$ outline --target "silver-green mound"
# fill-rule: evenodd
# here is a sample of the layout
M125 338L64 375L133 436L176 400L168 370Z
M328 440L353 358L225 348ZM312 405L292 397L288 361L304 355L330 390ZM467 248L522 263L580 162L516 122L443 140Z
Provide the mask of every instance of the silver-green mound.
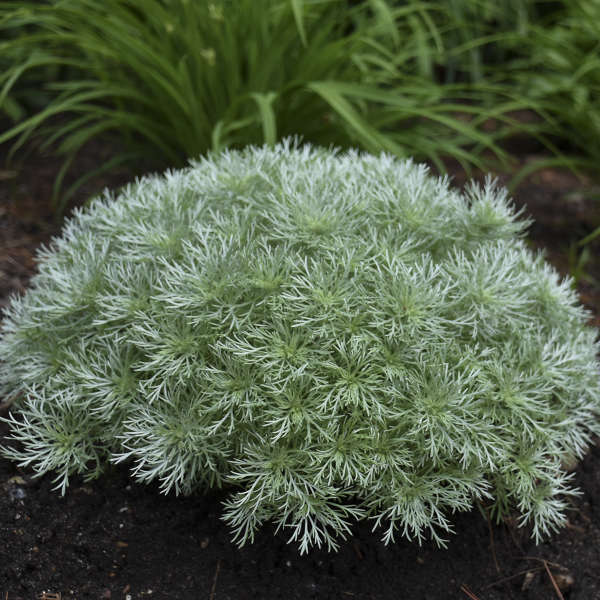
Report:
M212 486L228 486L224 515L239 542L251 540L257 527L270 519L305 551L315 544L333 547L355 519L371 518L387 542L397 534L420 539L427 534L439 542L451 526L449 514L483 500L499 518L516 509L538 539L564 523L570 487L564 466L583 454L593 435L600 432L600 392L596 335L568 282L528 248L522 238L527 223L518 220L504 192L491 183L460 193L419 165L386 156L339 152L287 143L273 147L227 152L194 163L187 169L145 178L113 195L97 199L66 223L62 236L40 252L39 272L25 296L13 298L4 318L0 352L0 390L15 403L9 419L14 442L2 452L40 474L52 471L63 493L73 473L96 478L107 463L126 461L137 481L159 480L162 490L186 493Z

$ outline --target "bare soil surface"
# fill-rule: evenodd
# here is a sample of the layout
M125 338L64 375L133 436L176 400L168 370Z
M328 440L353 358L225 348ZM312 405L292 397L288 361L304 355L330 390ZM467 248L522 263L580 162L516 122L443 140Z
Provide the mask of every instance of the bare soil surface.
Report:
M188 498L161 495L156 487L132 483L125 468L115 468L90 484L76 479L63 497L53 490L52 476L34 479L31 472L0 458L0 600L115 599L241 600L250 599L446 600L451 599L492 600L598 600L600 596L600 446L594 446L576 470L576 482L583 494L574 501L567 526L546 543L536 546L514 520L490 524L483 507L454 517L456 534L449 539L448 549L437 549L433 543L418 544L403 540L386 547L365 523L355 526L353 533L336 554L318 550L302 557L284 534L265 527L252 544L240 549L230 542L230 532L220 519L222 492ZM550 261L563 273L578 273L581 299L592 310L594 326L600 325L600 264L597 245L582 254L576 243L600 224L599 183L554 170L544 170L529 178L515 193L515 202L536 220L529 233L533 247L544 248ZM50 201L53 180L60 164L55 158L31 155L22 165L0 171L0 307L5 306L10 293L23 293L35 268L35 249L60 231L60 224L52 215ZM118 186L134 176L125 170L86 185L78 194L78 202L105 186ZM78 169L83 172L108 156L109 150L97 146L80 157ZM0 438L4 438L8 428L0 423ZM457 170L455 184L465 183ZM525 155L520 163L534 159Z

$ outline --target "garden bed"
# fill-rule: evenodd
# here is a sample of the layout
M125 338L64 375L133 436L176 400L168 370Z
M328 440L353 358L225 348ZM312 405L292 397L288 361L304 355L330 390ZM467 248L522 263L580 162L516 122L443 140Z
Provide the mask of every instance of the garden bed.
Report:
M285 533L274 534L268 527L259 533L254 544L239 549L231 543L228 527L220 520L222 495L218 493L188 498L160 495L156 485L144 486L131 482L126 468L114 468L97 481L86 483L76 478L64 497L52 490L52 477L32 479L31 472L0 459L0 591L2 600L29 600L47 593L45 598L152 598L161 599L330 598L435 600L468 598L481 600L518 599L549 599L580 600L600 597L600 504L600 448L596 445L577 468L575 482L583 493L574 503L567 527L539 547L512 520L496 526L486 519L484 508L453 517L457 534L449 538L448 550L401 540L386 548L366 523L354 527L354 537L342 543L339 552L316 551L301 557L295 545L287 545ZM563 273L580 273L579 289L584 303L592 310L594 324L600 324L600 292L592 280L600 281L600 267L590 246L588 262L578 261L575 243L600 225L600 208L597 185L564 172L545 169L529 179L518 190L514 198L536 221L529 231L533 246L546 249L548 258ZM60 230L49 205L54 177L60 165L54 159L33 154L22 166L0 172L0 307L5 305L8 294L23 292L35 267L34 250ZM83 172L110 155L110 149L97 144L79 158L78 171ZM133 175L122 171L79 190L80 200L105 185L118 186ZM458 186L464 181L457 170L455 181Z

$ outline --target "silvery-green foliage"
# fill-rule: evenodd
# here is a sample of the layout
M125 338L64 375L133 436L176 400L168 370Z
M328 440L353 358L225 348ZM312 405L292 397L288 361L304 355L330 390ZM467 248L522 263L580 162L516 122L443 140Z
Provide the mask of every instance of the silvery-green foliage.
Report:
M563 465L582 455L593 434L599 433L599 389L596 336L572 289L542 258L528 250L521 236L527 223L518 220L504 193L490 182L461 194L411 161L314 148L287 141L283 145L225 153L193 163L189 168L146 178L79 211L66 225L62 236L40 253L39 273L25 296L13 299L3 324L1 380L3 393L14 399L19 412L9 418L15 443L3 453L40 474L52 470L63 493L72 473L96 477L107 462L127 462L137 481L159 480L162 490L186 494L203 487L227 485L231 490L223 515L240 543L251 540L258 526L270 519L305 551L315 544L336 547L335 535L347 535L352 520L367 518L383 530L383 539L431 537L440 543L451 528L449 514L485 499L499 517L517 508L537 539L564 523L569 484Z

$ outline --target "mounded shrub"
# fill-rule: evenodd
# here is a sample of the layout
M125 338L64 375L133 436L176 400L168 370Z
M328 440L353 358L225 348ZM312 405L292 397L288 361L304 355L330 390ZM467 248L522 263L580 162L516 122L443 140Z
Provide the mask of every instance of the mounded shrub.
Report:
M600 402L596 335L570 286L541 257L528 250L522 236L527 223L518 220L503 191L490 183L460 193L413 162L352 152L346 154L288 143L271 148L253 148L206 158L183 170L146 178L77 212L51 246L40 252L39 272L27 293L9 304L0 345L2 390L19 408L9 418L14 441L3 453L39 474L56 471L56 486L64 491L72 474L96 477L107 463L126 461L138 481L158 480L162 490L188 494L199 488L227 485L232 489L223 514L240 543L251 540L257 527L268 519L287 530L303 552L315 544L336 547L335 534L346 535L353 519L371 518L389 542L397 533L420 540L427 534L440 543L451 528L448 514L483 500L500 517L517 508L537 539L564 523L569 484L564 465L581 456L599 426Z

